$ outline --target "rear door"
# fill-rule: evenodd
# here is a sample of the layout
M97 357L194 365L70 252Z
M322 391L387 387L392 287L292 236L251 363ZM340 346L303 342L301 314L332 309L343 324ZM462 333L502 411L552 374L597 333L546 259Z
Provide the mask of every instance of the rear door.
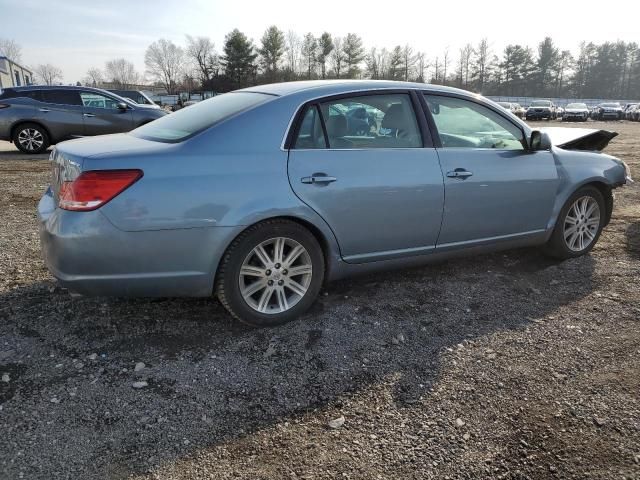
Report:
M344 261L358 263L430 253L434 249L440 228L444 196L442 175L436 153L426 132L424 117L416 117L415 101L407 91L402 93L362 94L318 101L307 106L289 153L288 173L291 185L297 196L322 216L336 235ZM359 108L367 112L367 121L348 113Z
M50 133L54 142L83 135L84 133L83 111L80 96L78 90L64 89L55 89L41 90L40 92L42 104L38 106L39 117Z
M125 109L117 108L120 101L114 97L93 92L94 91L82 91L80 95L82 99L84 120L85 135L99 135L126 132L130 131L133 127L133 121L132 110L129 106Z
M493 110L475 101L454 96L424 94L429 113L437 130L440 144L437 149L444 176L446 197L441 234L438 243L438 248L455 248L543 234L550 220L559 180L554 158L550 151L540 151L532 152L525 148L524 133L515 123Z

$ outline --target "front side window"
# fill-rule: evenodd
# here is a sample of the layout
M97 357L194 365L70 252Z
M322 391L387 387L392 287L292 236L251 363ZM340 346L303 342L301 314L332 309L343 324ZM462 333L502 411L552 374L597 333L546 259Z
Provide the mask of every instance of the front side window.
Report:
M472 101L451 97L424 94L441 140L442 146L448 148L487 148L507 150L525 150L524 133L515 125L491 109Z
M325 124L329 148L346 149L387 148L418 148L423 146L422 137L416 119L411 100L408 94L383 94L346 98L320 103L320 108Z
M112 98L99 94L91 92L81 92L80 94L82 101L83 106L88 107L106 109L118 109L118 104L119 102Z

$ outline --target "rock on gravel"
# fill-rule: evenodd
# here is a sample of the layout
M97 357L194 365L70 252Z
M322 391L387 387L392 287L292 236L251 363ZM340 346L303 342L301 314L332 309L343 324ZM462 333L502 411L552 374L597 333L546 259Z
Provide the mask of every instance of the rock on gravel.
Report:
M340 417L333 419L328 422L328 426L332 429L338 429L340 428L344 425L345 421L345 417L344 416L340 416Z

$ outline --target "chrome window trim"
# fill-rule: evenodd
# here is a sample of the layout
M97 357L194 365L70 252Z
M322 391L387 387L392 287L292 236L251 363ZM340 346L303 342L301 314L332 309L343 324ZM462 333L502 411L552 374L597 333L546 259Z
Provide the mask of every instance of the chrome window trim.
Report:
M478 98L485 99L485 97L470 92L467 94L455 92L448 92L413 86L405 88L393 85L395 86L384 87L362 88L320 95L306 99L295 108L294 112L289 121L281 142L280 151L287 152L290 150L285 148L288 136L296 118L301 110L306 104L316 102L321 99L339 96L359 93L393 91L404 90L408 93L412 91L419 95L437 95L458 98L474 102L491 110L519 129L523 134L523 138L527 139L527 128L525 123L521 124L498 110L489 103L484 101L478 101ZM386 150L398 150L404 149L413 150L423 148L443 148L435 146L431 147L414 147L386 148ZM295 149L290 149L299 151L306 150L322 150L353 151L357 149L333 149L329 148L321 149ZM485 149L493 151L515 151L513 150ZM379 149L359 149L368 151L373 150L385 150L381 148ZM418 111L413 113L418 116ZM515 120L519 120L516 116ZM431 135L433 138L433 131Z

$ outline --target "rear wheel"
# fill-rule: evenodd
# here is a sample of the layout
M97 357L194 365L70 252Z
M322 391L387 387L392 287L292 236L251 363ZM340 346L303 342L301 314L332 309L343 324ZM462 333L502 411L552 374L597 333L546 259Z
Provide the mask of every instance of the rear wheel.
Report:
M34 154L42 153L49 147L50 143L49 137L45 129L39 125L31 123L25 123L15 128L13 138L14 145L23 153Z
M316 238L305 228L297 223L285 220L270 220L249 228L236 239L225 253L219 270L216 288L218 297L227 310L238 320L254 326L269 326L281 324L293 320L307 310L315 300L323 283L325 266L323 252Z
M587 186L578 190L570 197L561 211L550 239L545 247L546 253L557 258L567 259L584 255L592 249L598 240L605 223L606 212L604 199L600 191L596 187Z

